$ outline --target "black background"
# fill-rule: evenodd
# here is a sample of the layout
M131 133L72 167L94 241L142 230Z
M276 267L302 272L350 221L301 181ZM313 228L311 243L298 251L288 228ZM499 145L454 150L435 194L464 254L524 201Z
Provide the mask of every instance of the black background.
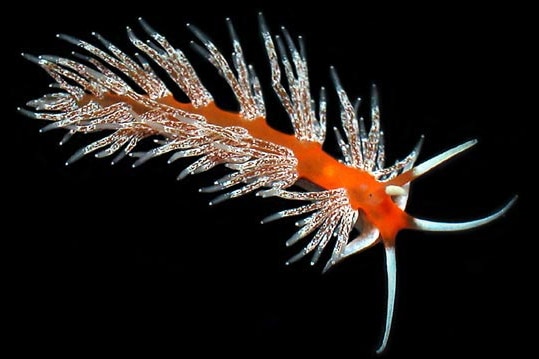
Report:
M115 4L123 9L112 9L110 2L79 3L66 7L51 2L38 5L16 4L11 15L16 24L3 31L8 65L3 67L3 85L8 101L4 105L2 142L5 146L3 243L14 245L5 250L6 327L20 355L35 351L77 357L86 353L148 353L147 357L196 357L207 355L287 356L329 353L331 357L371 357L379 342L385 315L385 277L383 252L381 245L349 259L323 276L321 266L311 267L306 260L288 267L283 263L300 248L285 248L284 241L294 232L293 220L260 225L260 218L292 205L283 200L254 198L253 194L209 208L210 195L197 193L198 188L209 184L223 171L217 170L176 182L175 176L189 161L169 166L161 158L133 170L128 160L111 168L107 160L86 158L67 168L63 162L88 139L77 137L63 147L56 146L63 132L37 133L43 123L20 116L14 109L48 91L49 76L18 53L67 55L74 47L54 37L59 32L89 40L95 30L131 54L134 50L125 37L126 24L142 34L136 20L140 15L186 53L219 103L227 109L235 106L223 80L187 46L194 37L184 26L189 21L205 31L225 54L231 53L224 18L232 17L249 62L253 63L264 84L270 122L286 131L288 121L269 87L269 69L257 29L257 11L263 11L274 33L282 26L305 37L313 89L329 85L328 66L335 65L350 96L368 97L370 83L379 85L388 160L405 157L422 133L427 135L420 162L466 140L477 138L480 143L465 154L414 183L407 211L420 217L447 221L477 218L498 209L515 194L521 195L517 204L502 220L462 234L402 232L397 239L398 295L388 358L419 357L485 357L501 353L515 357L536 347L530 341L536 330L532 246L536 235L524 218L535 158L533 128L537 115L527 110L536 99L532 51L536 41L531 11L518 5L477 7L453 5L429 7L354 4L355 8L333 1L318 6L292 7L285 2L239 4L177 3ZM338 102L330 90L329 102L332 125L337 123ZM337 153L332 138L327 143L328 152Z

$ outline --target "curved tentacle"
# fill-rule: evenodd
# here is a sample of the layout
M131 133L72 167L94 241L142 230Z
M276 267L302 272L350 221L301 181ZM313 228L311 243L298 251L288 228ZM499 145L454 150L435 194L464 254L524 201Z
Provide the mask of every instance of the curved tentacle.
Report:
M486 217L471 221L454 223L448 222L436 222L412 217L411 222L410 229L428 231L445 232L466 230L478 227L489 223L503 216L512 206L517 200L518 196L514 196L506 205L496 212Z
M385 245L386 268L387 280L387 294L386 317L384 331L381 343L379 347L376 351L377 355L384 352L388 343L391 330L396 296L397 272L397 265L395 252L395 248L393 244Z

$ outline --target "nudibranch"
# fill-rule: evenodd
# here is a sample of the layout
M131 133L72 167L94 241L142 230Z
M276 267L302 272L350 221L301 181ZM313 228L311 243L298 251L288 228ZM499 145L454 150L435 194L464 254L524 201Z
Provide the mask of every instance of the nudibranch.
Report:
M56 35L84 51L69 58L46 55L36 57L28 54L22 56L42 67L55 81L54 87L57 91L27 103L31 110L20 108L20 112L32 118L50 122L40 130L67 129L63 143L76 133L104 133L103 137L81 148L67 160L69 164L92 152L99 158L112 156L114 164L127 155L134 158L134 167L160 155L170 154L169 164L181 158L194 157L194 161L178 174L178 179L224 165L230 172L209 186L201 188L200 192L222 192L209 203L214 204L253 192L263 198L272 196L304 202L300 207L283 210L263 219L262 224L294 215L302 217L295 223L299 229L285 242L288 247L305 240L306 246L286 263L293 263L310 254L311 264L315 265L331 241L332 248L323 272L348 257L380 243L384 246L387 276L387 300L385 328L377 353L383 352L388 343L393 315L396 289L396 266L395 243L398 232L404 229L431 231L460 231L484 225L504 215L515 201L516 197L496 212L483 218L461 223L445 223L416 218L405 212L411 182L442 163L475 145L475 140L467 141L416 166L423 137L408 156L390 165L385 165L385 150L377 89L373 85L370 101L370 125L358 113L359 101L350 101L334 68L329 69L340 104L341 126L333 128L343 158L336 159L322 149L327 130L326 91L323 87L316 102L310 88L304 42L301 37L294 39L284 27L280 36L272 36L261 14L259 15L260 32L270 66L271 86L293 125L293 134L287 134L270 127L266 121L266 110L262 87L255 69L246 63L243 49L231 21L226 19L234 50L229 61L202 31L191 25L187 25L199 42L192 42L193 49L209 60L229 85L238 102L239 112L220 110L183 52L173 46L143 20L139 19L140 27L150 40L142 41L129 26L126 32L130 41L140 52L131 57L97 33L93 33L100 46L66 35ZM189 103L179 102L154 69L157 65L188 98ZM135 150L144 139L154 139L154 147L146 151Z

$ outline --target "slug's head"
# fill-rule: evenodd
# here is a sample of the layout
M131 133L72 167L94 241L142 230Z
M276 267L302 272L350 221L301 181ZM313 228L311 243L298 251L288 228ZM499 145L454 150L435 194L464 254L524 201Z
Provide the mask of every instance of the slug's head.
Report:
M516 196L497 212L483 218L466 222L456 223L437 222L416 218L406 213L405 209L409 194L409 186L412 181L447 160L473 146L478 141L472 140L440 154L414 167L422 140L411 155L391 171L384 170L368 171L372 176L370 181L362 181L360 185L349 190L350 204L357 210L358 216L354 226L360 234L346 244L338 256L334 256L324 268L325 272L335 264L352 255L361 252L379 242L383 242L386 260L387 286L387 307L385 327L380 345L377 350L377 354L384 352L388 344L393 315L396 292L396 266L395 241L397 233L403 229L411 229L427 231L459 231L474 228L488 223L504 215L516 200Z
M476 144L476 140L469 141L448 150L416 166L414 164L423 140L422 138L412 153L404 160L399 173L385 178L379 176L380 172L388 173L387 169L371 172L375 180L368 185L363 183L350 191L351 204L359 210L360 218L355 226L361 233L369 232L368 237L377 237L375 243L381 240L386 245L393 245L397 233L403 229L411 229L427 231L459 231L474 228L488 223L502 216L516 201L517 195L498 211L486 217L471 221L458 223L436 222L414 217L404 212L408 200L410 183L417 178L446 161ZM365 248L353 244L357 240L352 240L345 249L340 260ZM360 234L359 238L365 235Z
M372 232L368 237L374 237L376 232L376 240L393 241L399 231L410 226L409 216L403 211L408 198L408 185L403 186L391 184L387 184L373 180L367 182L365 181L358 186L348 189L348 193L350 200L350 204L359 214L359 218L355 226L359 232L361 237L365 232L370 230ZM346 256L352 254L352 251L345 251Z

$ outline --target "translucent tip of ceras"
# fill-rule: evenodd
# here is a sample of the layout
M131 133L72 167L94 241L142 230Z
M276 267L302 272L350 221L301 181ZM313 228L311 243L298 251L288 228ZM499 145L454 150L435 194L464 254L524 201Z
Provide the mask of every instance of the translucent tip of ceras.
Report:
M46 61L46 62L55 63L57 64L61 62L62 58L58 56L52 55L42 55L38 57L38 59Z
M416 218L412 218L411 228L414 229L426 231L446 232L459 231L471 229L487 224L503 216L515 203L518 197L516 194L506 205L496 212L490 215L480 219L464 222L453 223L449 222L437 222Z
M326 264L322 271L322 274L324 274L328 272L335 264L336 266L337 260L333 259L330 259Z
M22 57L31 62L36 64L40 65L43 63L43 59L40 57L33 56L33 55L22 52L21 55Z
M371 86L371 119L375 119L379 114L379 93L376 84L373 83Z
M415 154L415 156L418 156L423 146L425 139L425 135L423 134L421 134L419 139L416 145L413 150Z
M310 263L311 266L315 266L318 262L320 258L324 248L323 246L319 246L315 252L310 262Z
M232 197L231 193L225 193L223 194L218 196L208 202L209 206L212 206L218 204L231 198L233 198Z
M263 198L267 198L277 196L279 192L279 189L277 188L270 188L268 189L264 189L257 192L256 192L255 196ZM227 166L227 167L231 168L228 166Z
M306 59L307 56L306 51L306 47L304 38L302 35L298 35L297 39L299 46L299 50L300 54L303 59Z
M177 181L179 181L183 179L189 175L192 174L194 174L187 168L180 172L176 178Z
M262 12L259 12L258 14L259 28L261 33L269 33L269 29L267 25L264 17Z
M131 27L130 26L126 26L126 30L129 40L133 42L138 39L134 33Z
M293 245L299 241L301 239L305 237L308 233L303 232L301 229L300 230L293 234L285 243L286 246L289 247Z
M64 34L58 33L60 34L56 34L56 38L66 41L76 46L81 46L85 43L83 41L72 36Z
M310 220L310 219L308 216L307 218L301 219L295 222L294 225L297 227L301 227L307 224Z
M72 165L72 164L80 159L85 155L88 153L86 149L87 148L82 148L78 150L70 157L68 159L65 163L66 166Z
M342 85L341 84L340 79L336 70L334 66L332 64L329 68L330 72L330 75L336 89L338 90L342 89Z
M283 35L288 48L291 54L298 52L298 51L290 34L287 29L283 26L281 26L281 31ZM299 53L301 54L301 49Z
M212 193L217 192L226 188L226 187L217 183L213 184L215 185L199 188L198 191L200 193ZM212 200L212 202L215 202L215 200Z
M20 107L17 107L16 110L25 116L26 116L33 119L37 119L37 117L35 113L33 112ZM41 129L40 132L42 132Z
M151 27L142 17L140 17L137 19L143 30L149 35L153 37L159 34L158 33L158 32Z
M306 249L304 249L289 259L285 264L288 265L292 264L298 261L304 257L305 255L309 253L310 252Z
M151 150L150 151L139 153L129 154L133 157L138 157L138 158L132 165L133 169L139 166L156 156L156 152Z
M57 128L60 128L60 123L56 122L52 122L54 123L49 123L49 124L44 126L39 129L39 133L43 133L48 132Z
M105 46L107 48L111 48L115 46L108 40L103 37L103 36L96 32L91 32L92 37L93 36Z
M179 159L187 157L186 152L184 151L178 151L176 152L170 156L168 160L167 159L167 164L171 164Z
M283 217L282 213L278 212L264 218L259 222L262 224L266 224L282 218L284 218Z
M136 52L135 51L134 55L141 65L145 68L150 67L150 64L140 53Z
M113 154L114 152L115 151L111 148L107 148L94 154L94 157L99 159L107 157ZM114 163L114 159L111 163L113 165Z
M202 57L207 60L210 60L211 58L211 54L207 49L193 41L190 41L189 45L190 45L192 49L196 52Z
M379 104L379 94L377 86L375 83L372 83L371 86L371 103L376 105L377 107Z
M92 57L79 53L75 51L71 51L71 55L75 58L79 59L84 61L91 62L92 58Z
M211 45L212 43L211 39L208 36L195 26L189 23L187 23L186 26L203 44L207 45Z
M232 21L228 16L225 20L226 22L227 28L229 32L229 34L232 40L236 42L239 42L239 38L234 28Z
M111 162L111 165L115 165L116 164L121 160L128 155L128 152L126 150L122 150L115 156Z

